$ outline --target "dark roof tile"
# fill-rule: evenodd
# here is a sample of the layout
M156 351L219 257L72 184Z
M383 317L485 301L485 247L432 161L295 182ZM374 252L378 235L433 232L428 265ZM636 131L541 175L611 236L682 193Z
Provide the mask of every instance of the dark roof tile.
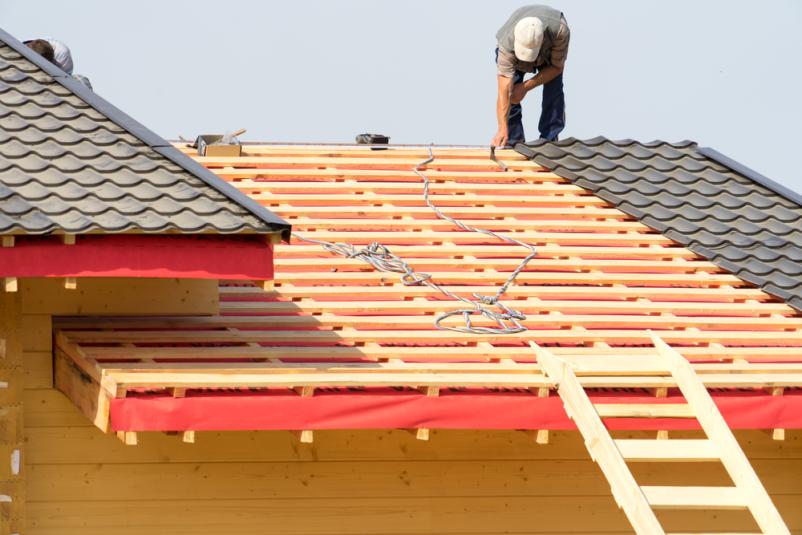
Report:
M0 29L0 200L0 232L43 233L57 231L72 233L90 231L114 232L133 231L157 232L170 230L182 232L214 231L219 233L280 231L288 239L289 225L143 127L4 32Z
M556 143L538 142L517 145L518 151L596 194L690 249L802 310L802 214L802 197L716 152L687 141L672 144L661 141L642 143L630 140L611 141L601 136L584 142L572 138Z

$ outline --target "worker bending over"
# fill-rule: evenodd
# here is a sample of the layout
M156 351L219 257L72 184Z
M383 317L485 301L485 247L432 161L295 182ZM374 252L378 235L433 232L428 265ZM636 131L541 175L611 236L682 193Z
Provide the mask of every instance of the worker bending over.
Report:
M542 109L539 124L540 137L555 142L565 125L565 102L563 88L563 71L569 46L570 30L564 17L560 11L544 5L532 5L520 8L514 12L497 33L497 44L496 55L498 89L497 110L498 130L492 141L493 146L499 147L525 141L521 102L529 91L543 85ZM533 77L524 81L525 73L535 73Z
M89 89L93 89L91 83L87 77L83 75L73 73L73 62L70 50L64 43L49 37L46 38L29 40L22 42L27 46L46 59L61 69L67 74L86 85Z

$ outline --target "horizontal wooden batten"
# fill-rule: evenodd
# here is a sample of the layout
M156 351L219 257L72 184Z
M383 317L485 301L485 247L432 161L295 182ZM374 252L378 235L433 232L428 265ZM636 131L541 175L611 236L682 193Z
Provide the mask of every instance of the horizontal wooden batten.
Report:
M408 170L416 167L421 163L421 159L406 157L387 159L371 157L362 158L345 156L331 157L312 155L310 156L271 156L205 157L199 156L195 158L199 163L211 168L228 166L247 167L271 167L284 169L289 168L317 167L346 169L352 167L360 169L375 167L383 169L399 169ZM421 167L421 170L474 170L499 171L497 164L488 159L444 158ZM525 159L518 159L505 161L510 169L539 171L544 170L539 164Z
M419 177L417 181L402 182L348 181L307 180L301 181L277 181L242 179L229 182L234 186L249 193L309 193L316 194L343 193L359 195L371 193L379 195L383 193L420 195L422 191L422 184ZM490 183L441 181L436 183L430 183L430 194L451 194L462 195L468 193L497 195L506 192L513 194L520 194L520 184L513 182ZM543 184L531 183L527 189L530 194L540 195L547 194L587 194L583 188L567 183L548 182Z
M477 227L497 231L519 231L530 230L558 232L562 230L593 232L614 232L647 231L650 230L637 222L626 221L552 220L529 219L503 220L488 220L462 219L463 223ZM312 230L327 230L350 231L354 229L361 229L367 231L374 231L381 228L391 232L399 229L416 231L433 230L441 231L453 229L453 224L440 220L381 220L364 218L352 219L332 219L288 218L296 232L308 232Z
M534 297L588 299L627 299L646 298L670 301L684 300L688 302L724 302L752 300L769 301L773 298L758 289L749 287L725 288L650 287L648 286L628 287L622 284L616 287L587 284L583 286L569 286L511 285L505 295L513 297ZM429 296L443 296L437 290L424 286L360 286L356 285L342 286L298 286L287 283L277 283L273 293L266 294L261 288L249 287L221 287L221 299L252 299L261 297L266 298L280 296L292 299L299 298L339 295L353 298L360 297L376 298L394 296L401 300ZM465 294L495 292L498 285L451 286L449 290L458 294ZM347 293L342 290L347 287Z
M429 359L441 362L459 361L472 362L488 362L500 359L510 359L520 363L533 362L533 356L518 347L497 346L483 347L460 346L456 347L425 346L411 347L379 346L322 346L318 347L298 346L238 346L234 345L211 347L141 347L133 345L120 347L101 347L85 346L81 348L83 354L95 360L140 360L157 359L174 360L179 359L224 361L228 359L280 359L286 361L309 359L322 359L333 365L339 361L358 360L375 361L391 359L408 360L407 365ZM681 347L677 350L691 360L704 360L717 359L724 362L734 359L745 362L737 365L727 362L724 371L742 372L783 371L790 373L799 371L802 358L802 348L736 347L711 348L705 347ZM592 356L606 360L612 357L616 359L630 358L643 360L655 356L644 349L640 351L634 348L610 348L605 352L599 348L587 348L555 347L550 350L567 360ZM715 363L695 364L696 370L715 371L719 364ZM629 371L634 373L638 367L632 367Z
M473 194L455 195L432 193L429 198L434 204L445 206L481 206L492 205L500 210L507 206L516 206L520 207L531 205L540 207L559 206L581 207L585 206L608 207L608 203L600 198L588 195L533 195L529 194L509 195ZM417 206L423 205L420 195L384 194L380 195L362 194L311 193L301 194L259 192L248 196L262 204L270 206L274 204L291 203L301 209L306 206L338 206L349 205L354 206L391 204Z
M793 309L782 303L709 303L644 301L584 301L543 299L536 297L522 297L505 303L525 313L550 312L574 312L602 314L607 313L666 313L717 316L751 316L776 314L789 315L794 314ZM454 309L455 302L451 300L439 300L419 299L407 301L380 300L364 301L344 301L324 300L308 298L300 300L240 301L223 301L220 305L221 314L290 314L305 313L316 314L324 312L347 313L370 313L378 309L384 310L387 314L406 313L426 313L441 312Z
M209 328L227 328L263 330L287 327L327 328L332 327L350 327L362 329L428 329L432 322L432 315L385 315L381 316L363 315L352 316L327 313L312 315L295 313L286 315L258 316L225 316L171 319L166 317L161 324L145 318L139 326L169 327L174 329ZM530 329L566 327L611 328L616 327L667 328L680 326L713 329L738 328L753 331L790 327L797 328L797 319L784 317L754 318L732 317L691 317L601 314L596 315L544 314L531 314L520 322ZM474 324L484 326L490 325L489 319L475 318ZM450 326L456 321L444 320L443 325ZM453 302L450 310L461 308Z
M122 343L182 343L269 342L295 342L302 341L308 344L319 343L359 342L408 343L412 340L423 345L427 344L495 342L499 343L535 340L539 343L559 342L574 343L597 341L610 341L646 344L650 334L645 330L618 330L612 329L586 330L539 329L510 334L479 334L427 329L395 330L351 330L347 331L323 330L277 330L225 330L217 331L195 330L171 330L69 331L67 335L71 340L81 343L117 342ZM766 333L746 331L682 331L668 330L659 332L661 337L673 343L725 343L732 342L747 343L758 340L761 344L779 346L802 346L802 332L783 332L783 339L767 340Z

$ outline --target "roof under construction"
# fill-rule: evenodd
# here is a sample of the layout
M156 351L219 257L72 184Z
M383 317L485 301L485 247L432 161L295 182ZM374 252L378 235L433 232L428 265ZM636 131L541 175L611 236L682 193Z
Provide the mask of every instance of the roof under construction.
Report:
M431 182L430 200L450 216L536 246L537 253L499 301L525 314L524 332L475 334L435 329L436 316L463 306L426 285L404 284L397 273L380 272L359 259L332 255L316 243L298 240L275 247L276 282L272 291L230 280L220 286L220 316L169 318L85 318L62 321L57 339L62 371L77 368L107 397L98 407L83 407L99 426L121 431L207 429L299 429L390 427L416 428L447 427L534 429L571 427L556 397L547 395L552 382L540 371L530 341L577 365L577 376L601 398L614 403L648 400L675 403L671 375L656 373L650 329L691 362L732 428L801 427L802 316L788 305L618 209L596 194L513 151L498 152L508 171L502 171L483 150L434 148L434 160L419 168ZM248 145L240 158L196 157L198 162L292 224L298 235L316 240L366 246L377 240L449 291L467 297L494 294L528 253L526 248L459 228L437 217L423 200L421 179L413 170L429 157L426 148L394 148L378 151L355 147ZM627 417L611 425L626 428L689 426L683 419L641 420ZM76 399L82 382L62 378L59 386ZM460 326L461 316L444 319L445 326ZM648 388L669 389L658 401ZM474 325L493 327L477 318Z

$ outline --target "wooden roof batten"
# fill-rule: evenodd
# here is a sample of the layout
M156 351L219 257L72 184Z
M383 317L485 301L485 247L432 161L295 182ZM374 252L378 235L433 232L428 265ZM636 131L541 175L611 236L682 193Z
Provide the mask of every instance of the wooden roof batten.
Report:
M316 389L336 387L407 387L428 395L447 388L517 388L537 392L555 387L527 346L533 341L567 361L586 388L625 387L674 388L672 374L661 365L647 330L652 329L685 358L708 388L790 388L802 386L802 319L793 309L630 218L599 198L510 151L497 152L509 169L503 173L487 156L487 151L434 148L435 160L423 169L432 182L433 201L448 213L537 245L539 254L501 300L526 313L525 332L511 335L467 334L433 329L435 315L458 307L426 287L402 285L396 274L375 272L368 264L332 256L318 246L298 242L275 245L276 283L270 291L234 282L222 282L220 316L197 318L87 318L63 320L58 326L57 383L102 428L107 429L109 401L137 388L178 392L214 388L291 389L313 397ZM422 202L419 179L409 170L427 156L424 148L373 151L358 148L246 146L242 158L195 158L202 164L315 239L367 244L379 236L392 250L457 293L491 295L525 254L525 249L445 227Z

